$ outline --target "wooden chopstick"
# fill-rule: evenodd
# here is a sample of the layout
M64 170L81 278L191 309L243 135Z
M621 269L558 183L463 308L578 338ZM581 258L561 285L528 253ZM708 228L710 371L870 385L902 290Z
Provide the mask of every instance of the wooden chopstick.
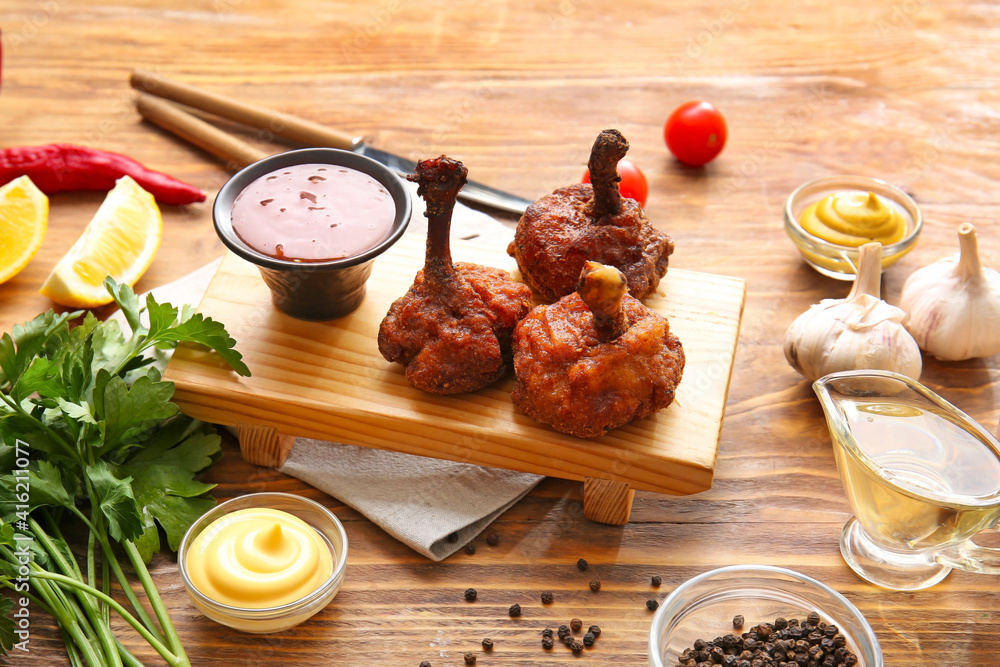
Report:
M173 103L140 93L137 99L137 109L142 116L151 122L175 134L225 161L232 168L238 169L257 161L268 155L235 137L192 115Z
M149 71L137 69L131 73L130 82L132 87L143 92L189 106L204 111L311 146L321 146L352 150L361 139L288 114L245 103L229 97L201 90L193 86L171 80Z

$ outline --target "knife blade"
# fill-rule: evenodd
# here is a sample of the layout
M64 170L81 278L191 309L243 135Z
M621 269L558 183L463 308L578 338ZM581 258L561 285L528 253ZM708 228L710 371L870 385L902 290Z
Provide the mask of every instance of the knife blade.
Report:
M350 150L376 160L404 176L415 172L416 162L370 146L359 137L353 137L337 130L285 113L245 103L223 95L202 90L188 84L174 81L153 72L136 69L130 77L131 86L148 95L159 97L297 141L304 144ZM518 215L523 213L531 201L470 180L459 193L459 199ZM235 145L236 139L226 139L221 131L216 130L206 123L200 123L198 133L203 136L212 135L212 140L197 144L218 155L222 155L211 144L225 143L228 149L223 159L239 162L254 152L253 148ZM183 110L170 110L140 95L139 110L144 116L166 128L165 123L178 124ZM189 129L187 134L180 132L181 136L196 143ZM196 124L195 120L184 119L184 125L190 127Z
M469 180L458 194L459 199L503 211L520 215L524 213L526 209L532 202L528 200L474 181ZM415 173L416 162L371 146L362 142L357 142L352 151L375 160L404 176Z

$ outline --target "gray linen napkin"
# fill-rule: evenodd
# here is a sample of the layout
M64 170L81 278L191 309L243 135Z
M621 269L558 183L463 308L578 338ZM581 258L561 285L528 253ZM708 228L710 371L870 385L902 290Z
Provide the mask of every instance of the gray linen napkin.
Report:
M523 497L541 480L542 476L375 449L299 438L279 471L300 479L333 496L358 511L399 541L432 560L440 561L464 546L496 518ZM486 214L458 203L453 217L452 238L484 241L505 247L512 236L512 230ZM152 290L157 301L175 304L199 304L221 260L215 261L174 282ZM424 235L426 231L423 201L415 194L416 186L408 183L413 203L413 217L406 234ZM114 316L125 327L124 317L117 312ZM168 355L164 353L158 363L165 366Z

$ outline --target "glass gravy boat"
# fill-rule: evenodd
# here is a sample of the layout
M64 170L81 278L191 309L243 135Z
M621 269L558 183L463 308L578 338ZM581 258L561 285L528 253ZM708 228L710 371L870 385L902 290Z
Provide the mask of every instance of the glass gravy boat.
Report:
M812 384L826 414L839 474L855 515L843 527L840 544L845 561L863 578L882 587L899 590L920 590L940 582L954 568L1000 575L1000 550L976 545L971 539L983 530L995 529L1000 520L1000 442L981 425L920 383L893 372L864 370L831 373Z

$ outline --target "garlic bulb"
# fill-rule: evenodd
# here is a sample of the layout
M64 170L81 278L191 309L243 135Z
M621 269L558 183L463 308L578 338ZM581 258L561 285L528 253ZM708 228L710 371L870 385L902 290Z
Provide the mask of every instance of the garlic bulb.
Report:
M960 254L940 260L914 272L907 280L903 288L900 307L908 313L902 322L922 349L942 360L960 360L991 356L1000 352L1000 272L981 266L975 229L972 224L964 223L959 228Z
M812 306L793 322L786 333L784 349L786 358L794 369L812 381L832 372L859 369L891 370L918 380L922 369L921 355L917 344L901 324L905 312L880 300L881 258L882 244L875 242L862 245L859 252L858 271L852 288L846 299L826 299Z

